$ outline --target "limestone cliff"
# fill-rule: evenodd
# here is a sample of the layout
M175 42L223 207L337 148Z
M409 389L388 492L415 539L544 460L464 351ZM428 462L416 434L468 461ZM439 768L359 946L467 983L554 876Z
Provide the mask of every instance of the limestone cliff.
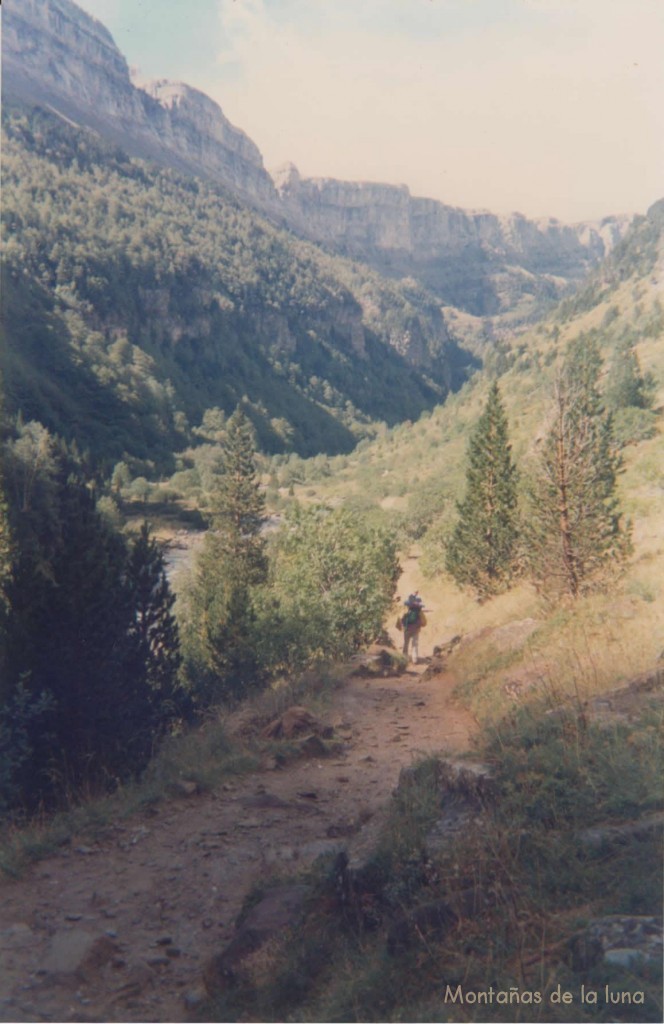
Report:
M432 199L413 197L407 187L364 182L342 182L329 178L303 179L291 163L273 173L275 185L292 221L304 221L312 235L354 257L364 260L390 276L417 278L447 303L481 314L492 314L513 306L520 295L554 296L571 281L579 279L604 257L625 232L631 218L609 218L601 224L565 225L554 219L532 221L517 213L502 218L486 211L465 211Z
M41 104L75 122L93 128L134 155L156 160L180 170L213 178L247 201L269 207L277 203L276 191L257 147L242 131L229 123L216 103L202 93L183 84L158 81L141 88L133 82L126 62L104 25L81 10L72 0L7 0L3 5L3 97L16 97Z

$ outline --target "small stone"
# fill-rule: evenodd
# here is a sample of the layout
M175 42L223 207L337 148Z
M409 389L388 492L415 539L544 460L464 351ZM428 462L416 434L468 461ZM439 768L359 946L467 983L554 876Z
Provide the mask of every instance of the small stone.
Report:
M324 743L319 736L315 734L311 734L302 741L300 745L300 751L305 755L311 757L318 757L323 756L327 753L327 749Z
M146 962L151 966L156 967L163 966L167 966L171 963L167 956L154 956L148 958Z
M161 946L167 946L172 944L173 940L171 936L167 935L159 937L156 941L156 945Z
M171 958L176 958L181 955L181 951L178 947L172 946L166 947L166 955Z
M627 969L631 969L647 961L647 958L642 951L632 948L616 948L605 951L603 958L604 962L612 966L621 967Z
M199 989L195 989L188 992L184 995L183 999L185 1006L189 1009L195 1009L200 1007L206 1000L206 995L204 991Z
M188 797L195 795L200 791L198 785L195 781L185 780L178 780L173 787L177 794Z

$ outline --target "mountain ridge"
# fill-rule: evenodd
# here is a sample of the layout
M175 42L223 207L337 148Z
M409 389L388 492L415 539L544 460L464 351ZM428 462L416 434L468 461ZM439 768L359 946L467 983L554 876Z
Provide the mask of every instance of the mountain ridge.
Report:
M497 315L522 301L525 316L540 302L556 299L601 260L624 234L632 216L607 216L603 221L564 225L552 218L533 221L517 213L502 218L487 211L466 211L426 197L412 196L406 186L302 177L294 170L271 177L256 144L240 129L231 124L214 100L192 87L163 79L138 84L107 28L68 0L13 0L6 0L3 48L3 91L6 96L41 103L64 117L97 130L131 154L210 179L279 224L308 239L333 247L339 253L367 262L381 273L394 278L413 277L445 302L478 315Z

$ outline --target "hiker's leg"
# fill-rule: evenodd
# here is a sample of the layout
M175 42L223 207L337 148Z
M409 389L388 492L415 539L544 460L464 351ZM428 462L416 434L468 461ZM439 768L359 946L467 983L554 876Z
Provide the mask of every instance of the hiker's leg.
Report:
M404 626L403 641L402 653L407 657L408 655L409 635L408 628Z
M419 660L419 630L414 630L412 638L412 660L414 664L417 664Z

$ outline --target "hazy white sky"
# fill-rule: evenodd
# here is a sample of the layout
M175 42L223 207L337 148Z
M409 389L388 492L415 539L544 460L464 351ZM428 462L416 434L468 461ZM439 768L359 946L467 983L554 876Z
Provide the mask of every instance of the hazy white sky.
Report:
M642 212L664 192L664 0L188 0L79 0L82 7L105 23L125 57L145 75L185 81L215 98L230 121L245 130L259 147L269 170L290 159L304 175L408 184L412 192L466 208L484 207L501 214L517 210L529 216L556 216L566 221L597 218L611 213Z

